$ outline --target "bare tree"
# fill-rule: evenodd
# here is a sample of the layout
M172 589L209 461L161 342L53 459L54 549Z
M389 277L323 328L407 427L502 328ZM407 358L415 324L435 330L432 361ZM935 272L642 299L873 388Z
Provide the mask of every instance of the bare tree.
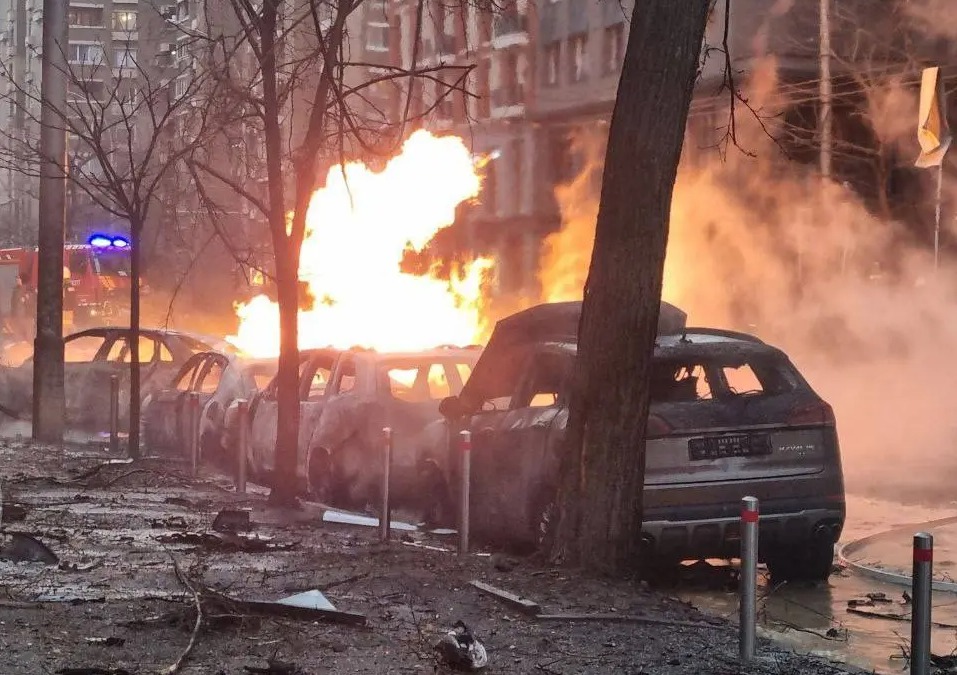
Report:
M628 573L640 558L645 429L649 406L648 383L659 309L672 194L711 0L693 0L677 3L667 0L636 0L609 137L593 254L586 284L579 334L578 362L571 400L553 555L570 563L585 565L600 572Z
M224 0L225 11L237 30L234 35L207 35L211 51L210 74L230 101L231 122L219 124L222 131L242 128L261 142L261 153L245 153L249 165L261 160L265 175L264 189L258 191L253 180L232 175L197 152L190 159L190 170L211 213L222 207L215 197L215 187L225 187L248 204L265 223L271 243L280 320L280 346L278 376L278 415L276 461L272 498L280 503L293 503L296 489L297 444L299 421L297 320L300 301L299 267L309 201L329 168L355 155L389 157L399 146L409 120L425 115L453 91L464 92L469 66L438 64L427 67L417 66L425 0L417 5L411 63L397 64L392 60L371 64L351 59L349 26L358 16L363 0L265 0L260 4L239 0ZM371 101L370 91L387 83L402 92L395 110L383 110ZM414 83L427 80L438 90L434 100L421 107L413 105ZM221 147L239 149L221 137Z
M193 148L204 143L210 129L208 109L195 104L204 81L197 77L183 77L192 66L187 62L159 67L138 60L135 50L127 49L108 55L92 50L76 61L65 59L68 88L66 109L54 111L59 124L69 137L72 157L67 177L76 192L84 193L96 206L130 224L130 352L129 453L139 456L139 425L141 401L141 375L139 345L141 266L141 236L168 176ZM41 158L39 144L29 138L2 132L6 142L0 154L0 164L31 175ZM40 110L39 92L16 85L12 96L15 105L36 125L39 121L34 111Z

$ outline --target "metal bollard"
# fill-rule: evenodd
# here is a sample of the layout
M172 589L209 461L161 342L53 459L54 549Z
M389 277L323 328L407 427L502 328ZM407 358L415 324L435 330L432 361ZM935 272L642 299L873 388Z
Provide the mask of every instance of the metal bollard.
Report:
M461 468L459 533L459 546L458 551L459 555L467 555L469 548L470 498L470 469L472 444L470 431L460 431Z
M911 634L911 648L910 671L911 675L929 675L930 669L931 643L933 535L928 533L916 533L913 539L912 607Z
M240 399L237 404L238 420L238 425L236 479L236 490L238 494L246 494L247 470L248 445L249 435L249 422L248 418L249 410L249 405L248 401L244 399Z
M198 438L199 416L199 395L195 392L189 392L187 400L187 444L190 455L191 469L191 476L196 477L198 473L199 459L199 445Z
M757 580L759 509L758 499L753 497L743 497L742 502L741 519L741 557L739 615L739 648L740 660L746 663L752 661L755 655L756 613L756 590Z
M380 519L380 541L389 541L391 537L391 510L390 495L393 440L392 428L386 427L383 430L383 450L382 483L381 490L382 498Z
M116 375L110 375L110 400L109 431L110 435L109 440L109 450L112 455L118 453L119 447L119 377Z

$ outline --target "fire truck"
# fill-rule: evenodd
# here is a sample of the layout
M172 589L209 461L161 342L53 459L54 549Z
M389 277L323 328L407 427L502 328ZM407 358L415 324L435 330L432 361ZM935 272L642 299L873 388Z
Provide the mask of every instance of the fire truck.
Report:
M130 285L130 245L127 239L118 236L94 235L84 244L64 245L64 322L77 329L93 325L109 325L128 320ZM35 318L38 277L38 250L34 248L0 249L0 313L14 321L6 324L29 323L31 332Z

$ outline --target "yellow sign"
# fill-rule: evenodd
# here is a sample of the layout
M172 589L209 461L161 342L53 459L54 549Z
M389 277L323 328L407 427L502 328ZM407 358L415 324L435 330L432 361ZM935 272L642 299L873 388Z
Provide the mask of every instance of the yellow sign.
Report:
M938 66L923 69L920 97L918 138L922 152L914 164L919 168L927 168L940 166L952 140L947 119L946 104L946 97Z

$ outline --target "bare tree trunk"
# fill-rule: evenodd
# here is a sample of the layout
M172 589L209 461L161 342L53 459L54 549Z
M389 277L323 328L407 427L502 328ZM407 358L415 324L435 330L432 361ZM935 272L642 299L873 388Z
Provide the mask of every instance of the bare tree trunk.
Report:
M579 356L571 402L563 478L559 496L560 517L553 554L570 564L582 565L601 573L626 574L636 571L640 555L644 464L644 435L649 406L648 383L659 309L672 194L711 0L637 0L632 15L630 33L609 136L594 247L586 285L579 334Z
M277 399L278 406L276 458L272 497L274 503L287 504L294 503L297 490L297 450L300 409L298 364L299 360L298 341L298 257L291 242L286 241L286 250L276 251L276 265L277 295L280 319L280 353L279 357Z
M140 249L141 237L141 228L136 222L131 222L130 256L130 390L128 444L128 452L130 457L137 458L141 457L140 448L141 383L140 355L139 348L140 324L140 299L141 253Z

